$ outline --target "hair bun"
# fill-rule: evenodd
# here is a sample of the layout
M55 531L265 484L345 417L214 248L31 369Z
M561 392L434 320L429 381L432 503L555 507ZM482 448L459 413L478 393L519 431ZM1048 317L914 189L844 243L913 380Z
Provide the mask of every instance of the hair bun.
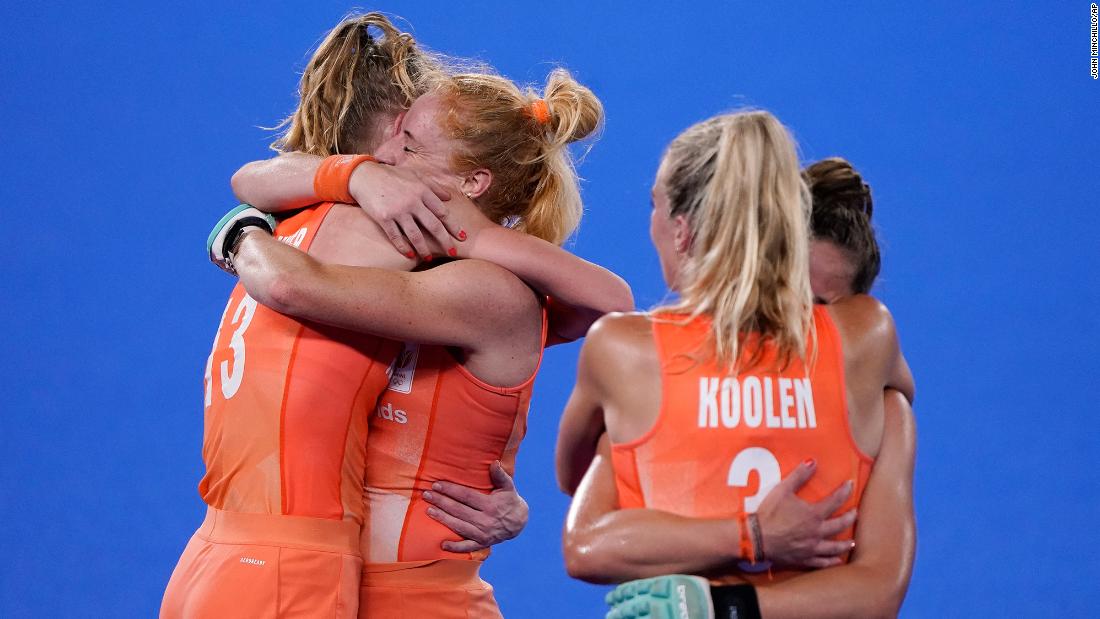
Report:
M861 176L847 160L837 157L830 157L812 164L803 171L812 194L814 209L833 208L841 208L863 213L870 221L873 211L873 203L870 186L864 182Z
M542 99L545 103L549 116L550 140L553 145L560 146L583 139L593 134L603 120L603 108L601 103L591 90L577 82L566 69L558 68L551 72L548 78Z

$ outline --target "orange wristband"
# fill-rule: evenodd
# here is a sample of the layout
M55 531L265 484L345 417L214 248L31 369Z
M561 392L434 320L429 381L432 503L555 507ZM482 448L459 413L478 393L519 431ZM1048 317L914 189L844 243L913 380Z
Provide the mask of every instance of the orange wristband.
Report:
M740 552L743 561L755 565L756 550L754 546L752 536L749 527L748 519L746 514L740 513L738 517L740 532Z
M316 173L314 179L314 190L320 202L354 203L354 199L351 195L349 189L350 176L359 164L368 161L373 162L377 160L370 155L333 155L325 158Z

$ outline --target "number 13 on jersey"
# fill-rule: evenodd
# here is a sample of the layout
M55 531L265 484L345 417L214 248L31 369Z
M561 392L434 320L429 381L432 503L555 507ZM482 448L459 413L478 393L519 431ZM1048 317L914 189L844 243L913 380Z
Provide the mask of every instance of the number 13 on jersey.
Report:
M222 361L219 366L220 389L223 397L228 401L237 393L243 379L246 360L246 353L244 335L250 324L257 308L257 302L246 293L236 306L231 324L235 326L229 345L233 358ZM215 336L213 348L206 364L204 384L204 408L212 404L212 388L213 378L212 374L214 355L217 350L225 320L233 304L232 298L223 313L218 331Z

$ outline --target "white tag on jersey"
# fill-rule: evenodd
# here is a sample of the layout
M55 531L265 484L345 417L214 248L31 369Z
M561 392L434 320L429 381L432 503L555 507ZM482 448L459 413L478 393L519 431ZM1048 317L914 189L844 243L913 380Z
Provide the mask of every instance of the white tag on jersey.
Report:
M419 350L419 344L406 342L398 356L391 365L388 373L390 378L388 390L407 394L411 392Z

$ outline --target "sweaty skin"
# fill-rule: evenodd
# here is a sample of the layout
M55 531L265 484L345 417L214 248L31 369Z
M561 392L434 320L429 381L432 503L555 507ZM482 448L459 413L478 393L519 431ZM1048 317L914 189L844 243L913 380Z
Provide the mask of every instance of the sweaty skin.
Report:
M563 418L558 453L559 484L568 493L580 486L568 518L564 540L568 569L573 575L586 580L620 582L634 578L679 572L710 574L728 571L739 556L736 522L687 518L648 509L620 510L606 436L599 438L604 430L603 417L622 411L635 412L660 395L659 381L637 378L657 372L648 354L632 362L639 349L650 353L652 337L646 324L625 315L618 336L600 346L599 324L586 344L598 350L582 352L579 375L596 374L615 364L626 364L631 384L646 393L622 392L619 403L607 404L616 397L591 393L602 389L580 380ZM894 616L903 599L911 571L915 545L911 487L915 441L911 408L912 376L899 352L884 385L896 385L905 391L864 389L866 379L856 378L874 364L873 349L868 362L853 362L852 355L866 355L875 341L896 340L888 313L876 302L866 297L831 309L845 340L852 433L862 451L878 457L861 499L855 549L847 565L797 576L775 585L758 587L761 611L765 618L802 617ZM829 242L815 242L811 250L814 296L832 302L852 294L850 282L854 269L847 255ZM684 223L659 212L665 200L656 183L651 234L659 254L669 255L688 246ZM803 464L771 491L758 513L796 489L813 473ZM654 417L623 413L617 440L629 440L648 430ZM676 265L662 259L667 283L675 289ZM613 375L597 382L611 393L624 377ZM595 459L581 481L579 473L584 471L595 452ZM817 514L822 519L833 511L827 506ZM880 362L893 356L888 345ZM815 525L803 521L796 529ZM853 395L853 386L864 395Z
M915 554L916 532L913 510L912 485L916 438L912 409L902 393L887 389L884 401L884 427L880 450L859 507L859 523L855 536L855 548L847 564L809 572L770 586L757 587L757 595L763 619L812 619L896 616L908 586ZM584 562L572 563L580 553L603 554L617 552L636 562L654 561L644 573L651 576L673 573L698 573L735 562L738 537L728 521L692 519L652 510L619 510L615 480L605 439L583 481L567 516L566 531L590 530L587 547L579 546L566 554L567 568L574 576L594 581L607 579L586 576ZM667 532L658 536L654 527L663 527ZM597 548L601 544L615 548Z

